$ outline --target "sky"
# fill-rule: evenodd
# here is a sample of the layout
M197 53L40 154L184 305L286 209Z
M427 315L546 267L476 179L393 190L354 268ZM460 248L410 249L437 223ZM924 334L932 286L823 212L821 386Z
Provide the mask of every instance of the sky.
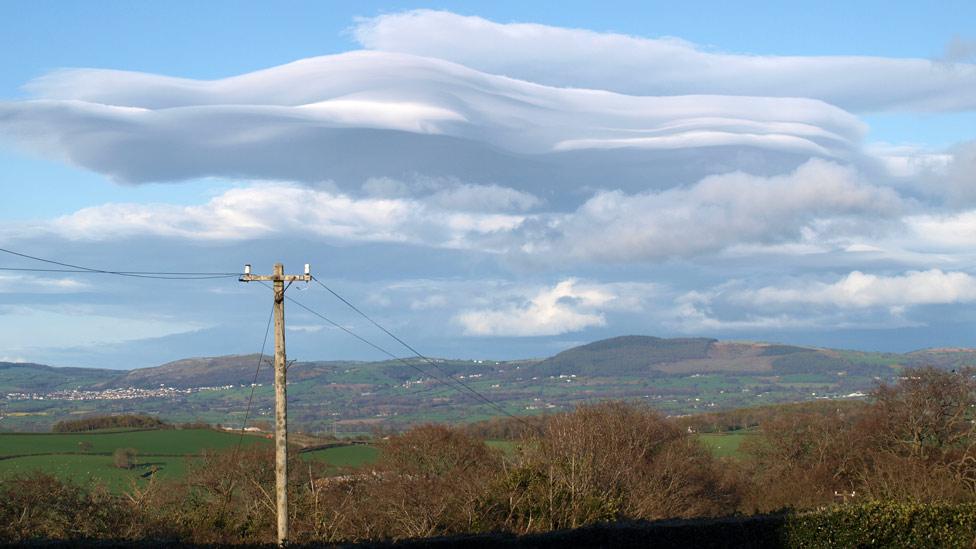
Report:
M290 273L303 268L428 356L504 359L548 356L573 345L624 334L772 341L805 345L902 352L926 347L973 346L976 221L976 5L971 2L721 2L490 2L245 2L11 2L0 6L0 249L107 270L237 273L245 263L264 274L279 260ZM146 367L185 357L258 352L272 302L267 288L228 279L178 280L0 270L0 360L115 368ZM289 356L300 359L379 359L382 354L315 316L293 305L287 311ZM315 283L292 285L289 296L396 354L409 354ZM43 268L47 265L0 251L0 268Z

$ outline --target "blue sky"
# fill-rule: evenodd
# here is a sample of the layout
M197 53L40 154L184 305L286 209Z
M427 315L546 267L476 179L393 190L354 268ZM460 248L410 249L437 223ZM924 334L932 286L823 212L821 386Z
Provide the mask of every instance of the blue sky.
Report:
M0 163L0 247L76 263L116 269L232 271L248 261L260 272L279 259L294 269L309 261L319 277L431 354L462 357L543 356L580 342L619 334L694 335L892 350L968 344L976 291L971 238L976 230L976 66L976 7L971 2L913 3L532 3L250 2L166 3L7 2L0 9ZM265 316L266 294L234 282L156 282L74 275L0 275L0 359L111 367L148 366L184 356L255 352ZM290 311L290 352L302 358L376 358L375 353L298 311ZM380 338L314 287L294 292L350 327ZM8 256L0 266L32 266Z

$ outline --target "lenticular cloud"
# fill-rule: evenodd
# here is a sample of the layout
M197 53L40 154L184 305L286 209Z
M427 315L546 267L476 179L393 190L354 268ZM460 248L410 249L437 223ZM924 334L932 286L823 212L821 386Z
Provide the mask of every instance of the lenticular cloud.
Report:
M365 48L430 56L454 61L481 70L559 86L593 87L640 95L711 94L817 98L853 111L964 111L976 109L976 66L971 62L970 45L958 40L951 43L944 61L860 56L787 56L731 54L704 50L691 43L676 38L648 38L526 23L499 23L474 16L464 16L445 11L415 10L360 19L353 31L356 38Z
M311 182L331 180L342 186L357 186L369 177L446 176L482 183L499 182L546 196L585 187L644 188L670 186L731 168L771 173L794 167L812 156L846 161L857 155L864 127L852 114L813 99L710 95L638 96L589 89L557 88L485 73L439 59L396 53L360 51L308 59L230 78L202 81L110 70L80 69L54 72L30 84L31 100L0 103L0 132L15 142L126 183L181 180L207 176L255 178Z

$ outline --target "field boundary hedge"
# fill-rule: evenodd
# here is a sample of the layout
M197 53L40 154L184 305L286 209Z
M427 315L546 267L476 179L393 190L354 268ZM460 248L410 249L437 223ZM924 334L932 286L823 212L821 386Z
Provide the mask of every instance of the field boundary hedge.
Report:
M32 432L4 431L0 432L0 437L9 435L22 436L95 436L119 433L128 433L154 431L169 430L174 429L152 428L120 428L118 429L106 429L98 430L58 432L48 431L50 432Z
M561 547L740 548L903 547L920 547L971 548L976 540L976 504L914 504L874 502L862 504L852 504L799 513L788 511L766 515L734 516L724 518L601 523L577 529L519 536L504 533L342 544L294 544L289 547L352 547L375 548L390 547L407 548L464 546L468 549L493 547L546 549ZM33 540L17 546L76 547L81 541L87 546L110 548L121 547L217 547L217 545L197 545L174 541L152 540ZM240 548L273 548L272 544L219 545Z
M14 455L0 455L0 461L14 459L29 457L54 456L88 456L111 457L114 452L84 452L76 451L74 452L56 452L34 453ZM181 454L163 453L145 453L137 452L138 457L157 457L180 458L184 457L195 458L204 457L204 454L185 453Z

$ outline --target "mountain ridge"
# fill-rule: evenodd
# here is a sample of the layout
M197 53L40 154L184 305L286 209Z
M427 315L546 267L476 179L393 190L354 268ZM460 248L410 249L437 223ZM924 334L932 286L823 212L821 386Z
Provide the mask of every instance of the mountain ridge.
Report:
M877 363L880 357L904 359L897 366L921 366L928 362L937 367L958 367L969 358L976 365L976 349L961 347L924 348L904 353L891 353L837 349L768 342L727 340L703 337L685 338L665 338L642 335L622 335L572 347L547 358L480 362L521 363L534 369L534 373L544 376L566 374L609 377L627 375L649 376L723 372L784 374L815 373L825 370ZM78 381L84 387L94 389L121 387L194 387L250 384L258 365L258 353L183 358L156 366L123 370L87 367L62 367L36 363L0 362L0 387L10 386L9 372L17 369L20 378L33 371L52 378L62 374L65 380L44 379L37 387L22 387L23 390L49 389ZM324 376L343 365L368 365L397 370L398 363L393 361L311 360L298 362L303 378ZM266 355L258 372L258 383L270 383L272 379L270 364L273 357ZM435 359L456 371L460 365L479 362L459 359ZM392 372L394 378L403 378L396 372Z
M512 414L535 414L570 409L583 402L616 399L645 402L664 413L679 415L817 399L841 400L863 398L881 383L895 382L905 367L926 366L948 369L976 366L976 349L924 349L905 354L829 349L773 343L723 341L711 338L663 338L633 335L596 341L567 349L548 358L509 361L432 359L434 363L413 359L379 361L298 361L288 366L289 415L297 428L311 432L363 432L376 427L395 429L432 421L454 423L495 417L501 408ZM47 430L58 420L110 413L141 413L160 417L168 421L239 425L247 409L255 421L273 417L272 367L262 363L255 382L258 354L186 358L157 366L126 371L7 363L0 366L0 429Z

